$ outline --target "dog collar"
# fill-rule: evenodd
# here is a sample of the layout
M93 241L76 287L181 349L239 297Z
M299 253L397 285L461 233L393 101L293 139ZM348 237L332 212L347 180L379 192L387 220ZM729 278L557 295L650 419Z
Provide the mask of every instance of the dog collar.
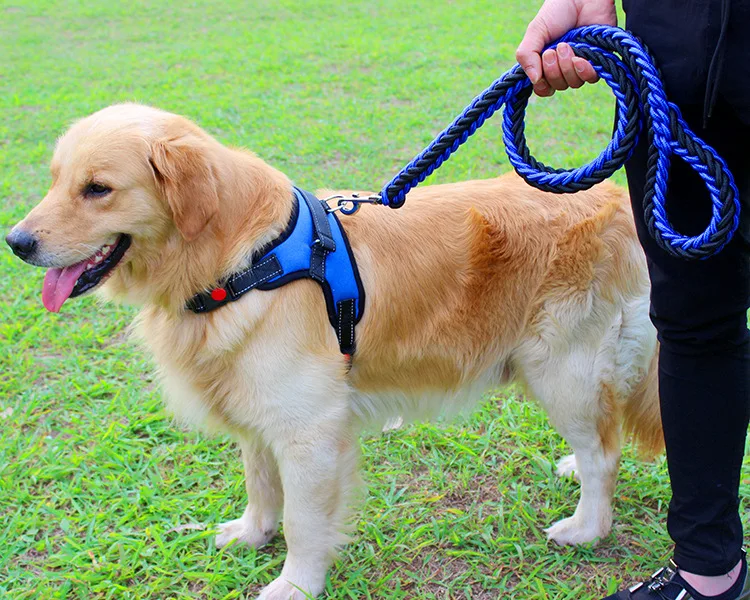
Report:
M355 326L361 318L364 310L365 295L354 256L344 230L335 214L327 211L327 206L311 193L294 187L292 216L286 228L279 236L254 255L248 268L229 275L212 289L198 293L188 300L186 308L195 313L209 312L237 300L252 289L267 290L274 289L298 279L309 278L319 282L325 298L329 320L336 334L341 353L351 356L355 349Z

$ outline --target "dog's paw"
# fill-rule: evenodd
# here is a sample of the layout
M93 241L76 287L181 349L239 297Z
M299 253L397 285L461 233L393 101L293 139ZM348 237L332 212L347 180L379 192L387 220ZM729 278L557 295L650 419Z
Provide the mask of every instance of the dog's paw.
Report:
M575 480L580 482L580 478L577 469L576 456L572 454L561 459L556 466L556 473L559 478L568 478L573 477Z
M254 548L259 548L267 544L274 536L276 532L276 528L270 528L266 530L261 530L247 518L243 517L238 519L226 522L217 526L218 533L215 539L216 547L221 548L226 546L231 542L235 540L248 545Z
M321 592L323 588L302 591L302 586L292 584L285 578L279 577L263 589L256 600L307 600L310 598L314 598Z
M549 540L553 541L560 545L579 545L593 542L597 543L609 533L609 528L602 528L595 525L587 524L581 524L576 516L573 516L559 521L547 529L545 531Z

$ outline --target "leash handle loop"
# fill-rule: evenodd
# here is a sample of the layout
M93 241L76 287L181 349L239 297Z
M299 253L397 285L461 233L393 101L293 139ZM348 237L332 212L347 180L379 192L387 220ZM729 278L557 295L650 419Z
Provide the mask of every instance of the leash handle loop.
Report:
M649 232L663 250L674 256L686 259L704 259L717 253L731 240L739 224L739 193L733 177L726 164L716 152L691 131L676 105L668 102L658 70L647 48L631 33L616 27L589 26L573 30L549 47L554 49L560 41L570 44L575 54L591 62L599 75L611 89L616 99L616 124L612 139L598 157L586 165L573 169L557 169L546 166L531 155L526 144L524 119L529 97L532 91L530 82L519 65L513 67L471 102L457 118L395 176L380 192L380 202L393 208L402 206L408 193L437 169L503 105L503 138L509 159L517 173L531 185L548 192L571 193L587 189L609 177L629 159L643 130L648 136L647 175L644 192L644 213ZM705 230L696 236L682 235L671 224L665 207L670 164L673 156L682 159L692 167L704 181L712 202L712 216Z

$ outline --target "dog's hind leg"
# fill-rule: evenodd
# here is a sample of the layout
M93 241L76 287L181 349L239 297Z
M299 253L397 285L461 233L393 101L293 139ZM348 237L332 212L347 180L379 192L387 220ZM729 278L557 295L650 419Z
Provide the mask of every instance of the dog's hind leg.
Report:
M523 372L528 386L546 410L553 425L574 450L574 456L563 459L558 466L558 472L567 475L573 470L581 483L580 500L573 515L554 524L547 530L548 538L560 544L580 544L594 541L608 535L612 521L612 501L619 463L621 444L621 423L618 398L613 387L604 382L597 369L596 349L578 347L565 356L523 366Z
M218 525L219 532L216 538L216 546L220 548L235 540L257 548L263 546L271 540L277 531L282 509L283 497L281 481L276 460L272 452L259 437L248 435L241 435L239 440L244 466L248 504L241 518Z
M574 449L574 455L558 467L558 472L563 471L566 475L569 470L581 481L581 495L573 516L560 520L546 530L548 538L562 545L587 543L601 539L609 534L612 522L612 501L619 464L620 449L619 426L604 423L600 420L595 427L579 426L581 424L568 422L563 425L558 422L557 429Z
M262 590L258 600L302 600L319 595L324 590L326 574L338 547L347 540L343 532L350 506L350 498L357 481L356 471L358 450L357 440L344 423L326 422L308 426L299 425L291 435L278 436L273 442L274 452L278 458L284 493L284 507L283 524L288 553L279 577Z

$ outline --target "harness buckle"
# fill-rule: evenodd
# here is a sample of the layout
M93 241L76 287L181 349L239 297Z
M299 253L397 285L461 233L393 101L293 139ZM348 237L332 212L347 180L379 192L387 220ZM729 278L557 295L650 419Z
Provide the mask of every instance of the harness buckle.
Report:
M358 193L352 193L350 197L339 194L328 197L321 201L325 203L336 200L338 204L334 207L328 207L326 212L331 213L336 211L340 211L344 214L349 215L353 214L359 210L361 204L383 204L381 194L373 194L362 198Z

